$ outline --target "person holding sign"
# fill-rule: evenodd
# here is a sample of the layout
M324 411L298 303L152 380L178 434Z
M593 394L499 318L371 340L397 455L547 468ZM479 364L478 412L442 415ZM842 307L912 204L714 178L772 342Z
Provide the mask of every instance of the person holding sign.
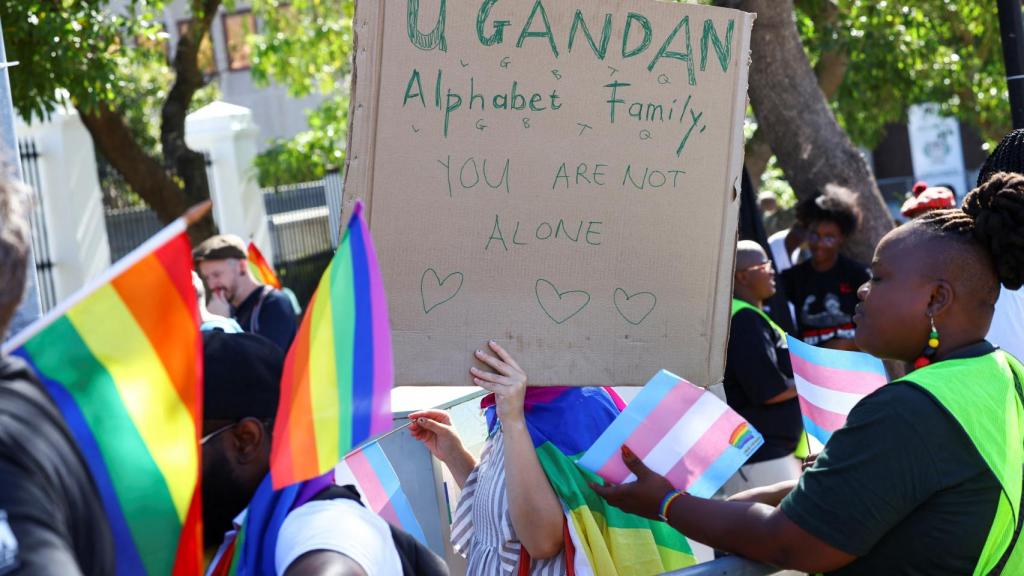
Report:
M746 240L737 244L732 315L724 384L727 403L764 436L765 443L724 486L725 494L734 494L746 489L798 478L800 474L800 463L793 455L799 441L802 429L801 416L784 332L762 309L762 303L776 293L772 264L763 248L755 242Z
M490 434L479 462L465 449L445 412L432 410L410 413L411 433L448 467L462 491L454 516L451 530L453 546L468 559L467 573L475 576L558 575L577 573L614 574L657 574L691 565L695 562L686 539L669 527L612 508L591 492L588 482L597 476L586 474L574 464L619 414L624 405L611 389L570 387L527 387L527 374L501 346L492 341L486 350L477 350L474 358L489 369L471 368L473 382L491 392L482 402Z
M1001 285L1014 290L1024 284L1024 175L999 173L968 195L961 210L935 210L887 234L876 249L871 278L858 291L856 344L876 357L912 362L916 370L869 395L851 410L846 425L834 433L820 456L798 481L740 495L727 503L683 495L631 455L623 458L639 479L634 483L594 488L616 506L651 518L660 517L692 538L717 548L785 568L842 574L1024 574L1024 548L1019 541L1022 519L1022 469L1024 465L1024 365L985 340Z

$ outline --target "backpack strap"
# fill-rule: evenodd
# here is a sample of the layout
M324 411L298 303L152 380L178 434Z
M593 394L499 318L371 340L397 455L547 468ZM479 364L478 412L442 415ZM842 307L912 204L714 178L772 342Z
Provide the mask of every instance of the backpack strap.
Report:
M1001 575L1019 539L1020 534L1024 525L1024 491L1022 491L1021 502L1021 506L1018 512L1016 527L1010 542L997 563L990 572L989 574L993 576ZM1021 401L1022 406L1024 406L1024 393L1019 375L1018 375L1011 365L1011 370L1018 399Z
M401 562L404 576L449 576L449 569L443 560L432 551L407 532L393 525L388 523L394 544ZM341 486L332 484L311 498L308 502L340 499L347 500L352 500L363 506L359 492L354 486L350 485Z
M262 306L266 298L274 288L269 285L263 285L261 289L261 293L259 298L251 313L249 325L250 325L250 332L257 333L259 329L259 317Z

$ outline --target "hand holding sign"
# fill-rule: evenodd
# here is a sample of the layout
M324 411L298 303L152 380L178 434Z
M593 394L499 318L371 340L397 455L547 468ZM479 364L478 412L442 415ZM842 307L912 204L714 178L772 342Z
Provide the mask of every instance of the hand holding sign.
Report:
M470 369L475 384L484 388L495 395L495 401L498 418L504 423L522 422L524 417L524 403L526 391L527 377L525 373L513 358L498 344L493 340L488 343L490 350L498 356L496 357L483 350L477 350L474 356L477 360L493 369L496 373L488 372L474 367Z
M648 468L665 477L672 486L700 497L710 497L732 476L763 443L763 438L747 422L713 394L688 382L663 369L656 375L579 460L579 465L616 484L637 480L636 466L629 466L620 455L620 448L624 446L644 462L644 471Z

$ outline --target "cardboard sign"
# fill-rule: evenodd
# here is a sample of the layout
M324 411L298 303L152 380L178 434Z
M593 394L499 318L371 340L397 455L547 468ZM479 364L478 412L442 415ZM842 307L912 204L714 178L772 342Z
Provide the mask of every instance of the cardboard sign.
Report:
M642 385L654 367L664 367L705 386L722 377L728 326L752 15L734 10L652 1L588 0L365 0L357 4L355 67L346 186L348 200L365 199L388 295L395 347L396 385L466 385L472 352L492 337L507 345L536 385Z

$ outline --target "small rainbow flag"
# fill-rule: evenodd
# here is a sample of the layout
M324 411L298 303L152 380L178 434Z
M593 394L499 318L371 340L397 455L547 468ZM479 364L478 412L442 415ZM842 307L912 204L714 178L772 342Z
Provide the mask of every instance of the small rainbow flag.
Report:
M184 219L178 219L112 267L100 277L6 343L3 351L26 359L58 407L83 454L98 489L114 538L117 574L192 575L201 574L202 552L198 443L201 427L201 400L202 357L197 302L191 280L191 252Z
M247 249L247 261L249 269L254 278L263 284L270 285L279 290L282 286L273 269L268 263L259 249L253 242L249 242Z
M392 348L386 298L372 240L362 213L362 204L357 202L341 245L321 279L286 357L281 386L281 396L274 430L271 454L271 472L274 488L278 489L324 474L338 463L344 454L362 442L391 428L390 394L393 382Z
M391 524L409 533L423 544L428 545L425 535L414 513L410 502L401 487L398 476L378 442L373 442L347 455L335 468L335 483L339 485L353 485L359 492L368 508L379 515Z
M652 470L666 477L673 486L700 497L710 498L749 458L763 443L763 437L724 402L710 392L698 387L663 369L651 379L579 461L579 465L610 482L619 483L633 481L635 477L622 462L620 448L624 443Z
M788 335L789 351L805 430L823 444L827 443L832 434L844 425L850 411L863 398L887 383L888 379L883 363L878 359L865 353L821 348L809 345Z
M564 544L569 575L662 574L693 565L696 560L686 537L665 523L630 514L613 506L594 492L590 484L600 482L598 477L577 465L579 458L615 421L626 405L613 389L594 387L532 387L527 389L524 404L526 425L540 463L560 502L566 525ZM467 550L471 532L464 528L471 512L459 507L452 531L457 537L453 543L457 550ZM493 393L482 400L489 433L494 434L499 424Z

